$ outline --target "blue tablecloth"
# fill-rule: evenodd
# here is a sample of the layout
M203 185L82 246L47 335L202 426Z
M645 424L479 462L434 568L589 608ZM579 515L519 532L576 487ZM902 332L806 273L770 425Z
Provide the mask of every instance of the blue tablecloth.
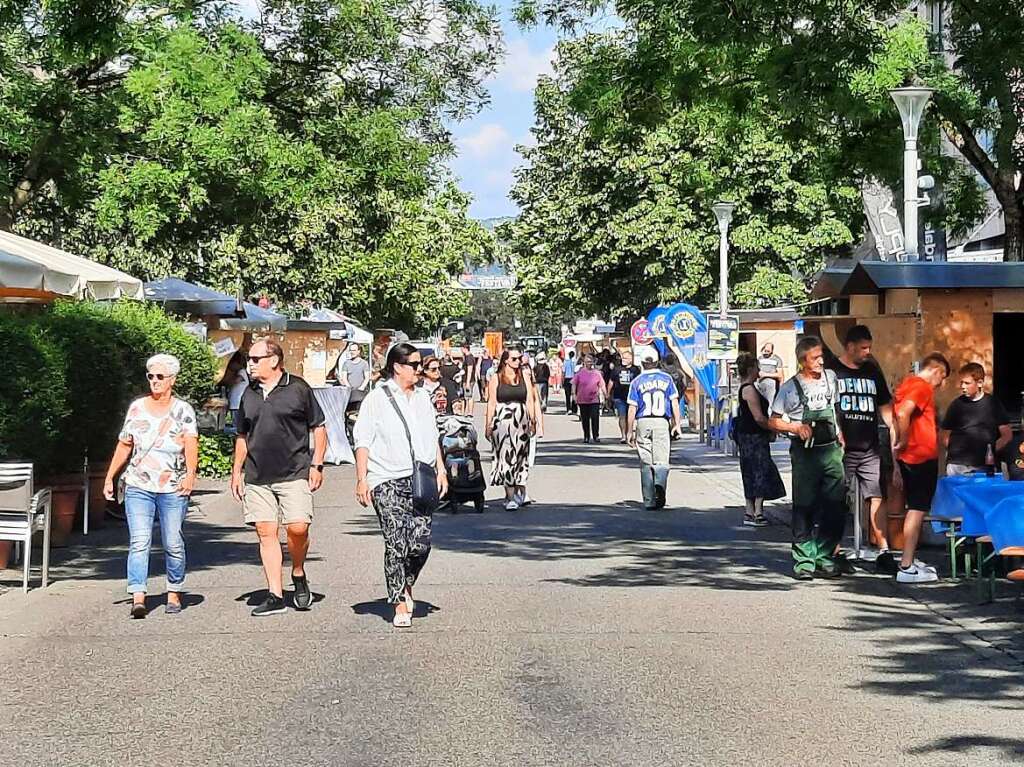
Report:
M931 511L933 517L962 519L961 534L971 537L990 535L997 551L1011 546L1024 546L1024 482L1008 482L1000 476L990 478L985 476L974 475L959 477L944 477L939 480Z

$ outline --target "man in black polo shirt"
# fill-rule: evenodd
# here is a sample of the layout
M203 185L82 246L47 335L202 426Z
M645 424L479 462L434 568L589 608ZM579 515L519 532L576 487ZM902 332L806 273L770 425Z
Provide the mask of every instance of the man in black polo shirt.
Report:
M288 547L291 560L295 608L306 610L312 605L312 596L304 569L304 563L309 545L308 529L313 517L312 495L322 484L327 438L324 415L307 383L285 371L283 350L275 341L259 341L249 349L248 364L249 376L253 384L242 393L231 483L232 494L243 503L245 523L255 527L259 539L260 554L268 585L268 597L251 612L258 617L284 612L282 573L283 560L279 539L279 523L286 526ZM314 437L314 450L311 458L309 444L310 430Z

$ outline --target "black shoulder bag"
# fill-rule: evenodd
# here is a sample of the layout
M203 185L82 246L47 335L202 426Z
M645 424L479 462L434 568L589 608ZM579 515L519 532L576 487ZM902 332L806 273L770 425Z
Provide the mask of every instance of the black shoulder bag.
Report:
M414 513L419 516L431 516L439 504L439 492L436 469L432 465L416 460L411 434L407 423L391 391L390 386L384 385L384 390L402 423L406 433L409 445L412 462L412 496Z

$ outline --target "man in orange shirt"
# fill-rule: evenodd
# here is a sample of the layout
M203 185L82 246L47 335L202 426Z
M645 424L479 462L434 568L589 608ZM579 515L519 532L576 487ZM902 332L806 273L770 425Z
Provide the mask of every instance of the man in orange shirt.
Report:
M936 569L914 559L925 514L929 512L938 479L938 435L934 393L950 374L950 364L942 354L934 353L927 356L921 361L918 375L907 376L896 390L894 399L898 438L895 453L907 503L907 510L904 526L904 543L900 566L895 576L898 583L917 583L937 581Z

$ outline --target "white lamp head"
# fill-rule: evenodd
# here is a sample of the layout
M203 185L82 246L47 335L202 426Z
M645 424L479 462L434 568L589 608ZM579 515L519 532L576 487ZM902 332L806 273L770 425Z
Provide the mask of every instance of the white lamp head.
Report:
M905 140L916 140L921 120L933 93L933 89L922 86L911 86L892 89L888 92L895 102L902 121Z
M732 219L736 204L730 201L720 201L711 206L721 229L728 226Z

